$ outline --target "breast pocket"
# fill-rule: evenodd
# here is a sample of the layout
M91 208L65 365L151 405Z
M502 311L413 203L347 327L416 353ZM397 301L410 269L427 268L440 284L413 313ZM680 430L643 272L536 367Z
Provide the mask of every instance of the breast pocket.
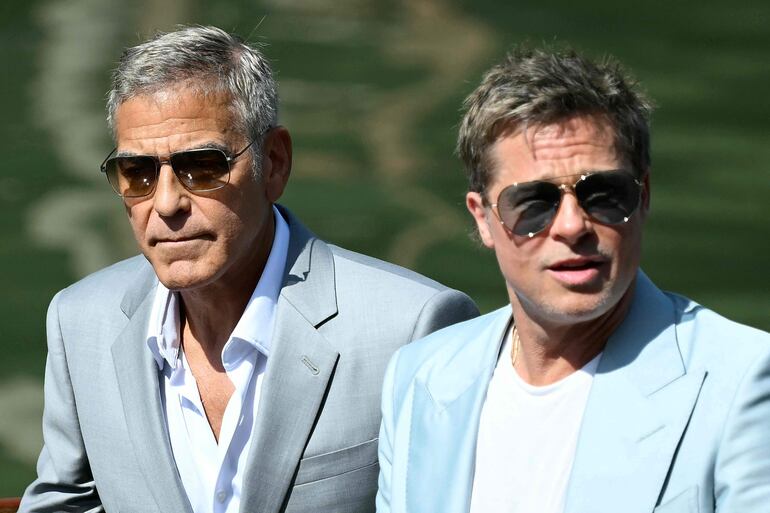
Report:
M373 465L377 463L377 438L347 448L303 459L300 462L294 486L300 486L350 472Z
M344 449L319 455L301 460L296 479L285 510L286 513L373 513L375 509L375 499L379 469L377 461L377 439Z
M663 503L652 511L654 513L700 513L700 509L698 503L698 487L694 486L680 493L671 499Z

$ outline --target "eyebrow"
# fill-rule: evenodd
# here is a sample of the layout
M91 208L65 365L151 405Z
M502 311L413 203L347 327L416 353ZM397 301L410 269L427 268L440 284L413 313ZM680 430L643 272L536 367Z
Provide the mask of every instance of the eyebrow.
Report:
M175 154L190 151L209 149L214 149L219 150L229 156L231 151L229 147L221 143L213 141L207 141L209 142L199 143L199 144L164 155L166 157ZM144 153L140 153L129 151L122 151L114 153L116 157L137 157L141 156L160 157L160 155L152 155Z

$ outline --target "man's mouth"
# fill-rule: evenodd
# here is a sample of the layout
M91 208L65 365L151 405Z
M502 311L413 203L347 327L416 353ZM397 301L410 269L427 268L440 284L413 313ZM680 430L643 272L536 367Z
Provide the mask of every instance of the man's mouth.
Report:
M213 240L213 237L206 234L197 234L195 235L178 235L166 237L157 237L150 239L150 246L155 246L159 244L169 243L171 244L189 242L194 241Z
M581 257L579 258L567 259L554 263L547 268L552 277L568 286L586 286L590 284L595 284L597 279L601 277L603 269L607 264L608 260L600 257Z
M604 260L588 258L580 258L578 259L571 259L558 262L548 267L550 270L557 271L578 271L597 268L604 264Z

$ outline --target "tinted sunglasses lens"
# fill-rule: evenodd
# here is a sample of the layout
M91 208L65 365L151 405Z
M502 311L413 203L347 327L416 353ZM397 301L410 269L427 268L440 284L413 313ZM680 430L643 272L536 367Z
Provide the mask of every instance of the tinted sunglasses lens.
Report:
M547 182L532 182L519 185L512 185L503 190L498 199L498 212L503 223L514 235L533 235L543 230L550 224L557 212L561 197L561 192L557 185Z
M605 224L619 224L627 221L640 204L640 187L631 175L625 172L603 172L590 175L575 185L575 192L581 206L586 213L598 221Z
M121 156L111 158L105 162L105 172L112 187L118 194L124 197L139 197L149 195L154 189L157 176L157 166L154 158L147 156Z
M222 151L215 149L205 149L182 152L171 155L170 162L177 177L188 190L195 191L205 191L218 189L228 184L230 167L226 156Z

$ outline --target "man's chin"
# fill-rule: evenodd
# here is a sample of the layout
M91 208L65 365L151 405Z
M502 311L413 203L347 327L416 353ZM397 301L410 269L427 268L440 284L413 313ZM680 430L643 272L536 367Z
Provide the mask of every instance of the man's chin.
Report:
M204 273L194 264L187 262L175 262L174 264L168 265L152 265L159 280L166 288L175 292L196 289L204 286L211 282L214 278L210 273Z
M562 300L551 304L551 315L568 324L575 324L585 322L590 322L605 316L618 309L624 311L630 299L631 286L627 286L623 289L612 288L605 286L595 291L571 291L564 294Z
M193 280L175 279L160 279L159 281L168 289L174 292L181 292L198 288L204 285Z
M604 289L600 289L597 291L575 291L565 292L560 301L554 302L546 306L547 316L554 320L558 319L561 322L567 324L573 324L595 320L609 311L619 302L619 298L615 298Z

